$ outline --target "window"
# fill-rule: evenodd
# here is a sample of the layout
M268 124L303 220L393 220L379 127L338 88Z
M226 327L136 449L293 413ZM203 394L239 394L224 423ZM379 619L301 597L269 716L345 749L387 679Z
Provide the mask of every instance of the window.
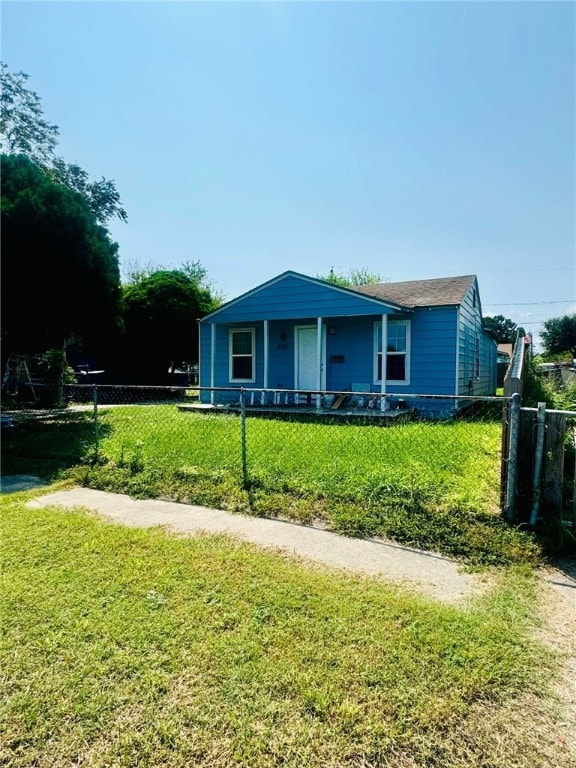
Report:
M254 382L255 378L255 329L230 329L230 381Z
M478 379L480 378L480 339L479 334L476 334L475 341L475 349L474 364L474 368L475 378Z
M410 364L409 360L410 344L410 321L388 321L387 328L386 382L409 384L409 376ZM375 382L381 382L382 378L382 323L378 321L375 325Z

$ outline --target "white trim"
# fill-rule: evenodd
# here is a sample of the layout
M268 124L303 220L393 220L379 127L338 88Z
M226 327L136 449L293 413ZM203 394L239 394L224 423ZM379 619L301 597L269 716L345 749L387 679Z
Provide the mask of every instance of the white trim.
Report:
M317 367L317 390L321 390L324 389L322 385L323 364L322 359L323 334L322 317L317 317L317 334L316 345Z
M202 331L198 318L197 322L198 342L198 363L197 361L198 369L198 386L201 387L202 385L202 367L201 362L202 356L201 352L202 348Z
M306 329L315 329L318 333L318 322L316 325L306 324L294 326L294 389L298 391L299 367L299 344L298 331ZM321 337L322 341L321 345L320 364L319 389L323 391L326 387L326 324L321 324ZM321 322L322 318L317 319Z
M307 282L329 288L337 292L360 299L364 300L369 303L387 307L395 311L412 311L412 307L407 307L363 294L351 288L342 287L320 279L310 277L294 271L288 270L251 290L227 302L212 312L202 318L200 322L205 322L224 310L251 296L288 277L295 277Z
M229 381L237 383L254 383L256 379L256 338L255 327L244 327L240 328L229 328ZM250 333L252 338L252 351L250 356L252 359L252 378L233 378L233 356L232 352L233 348L233 341L232 343L233 334L239 332Z
M459 393L459 383L460 377L459 377L460 345L460 321L461 323L460 307L457 308L456 323L456 361L455 384L455 394L458 395Z
M381 334L382 342L382 351L386 350L387 348L388 331L387 316L382 314L381 325L382 330ZM387 355L383 353L381 365L382 366L381 385L381 393L385 393L386 389L387 369ZM375 362L377 367L377 356Z
M475 332L474 345L474 377L475 381L480 381L482 378L482 369L481 350L480 333L476 328Z
M210 381L210 385L212 389L215 385L215 341L216 325L212 323L211 330L211 358ZM210 399L212 404L214 404L214 392L211 388Z
M264 358L263 385L264 389L268 389L269 371L268 372L269 364L269 325L268 320L264 320L263 323L264 345Z
M411 319L388 319L386 316L386 346L387 348L388 328L393 325L406 325L406 331L405 370L406 379L402 380L394 380L388 379L384 380L384 376L378 380L378 354L379 352L377 343L378 339L377 328L382 324L382 320L375 321L373 325L373 384L382 386L382 382L385 386L409 386L411 378ZM386 363L383 355L382 362L383 374ZM382 333L382 346L384 351L384 336Z

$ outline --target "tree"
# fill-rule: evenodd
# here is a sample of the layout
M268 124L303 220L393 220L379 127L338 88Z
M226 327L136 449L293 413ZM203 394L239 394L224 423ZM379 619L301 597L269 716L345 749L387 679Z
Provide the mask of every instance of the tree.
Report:
M84 197L59 183L43 168L22 155L2 155L1 160L2 262L2 333L4 354L38 352L53 348L61 348L70 335L82 336L96 353L105 351L107 340L117 327L119 318L120 281L116 243L112 242L106 229L99 224Z
M208 279L208 271L199 260L186 260L178 267L166 265L160 265L151 261L142 264L137 261L129 261L125 262L122 272L123 284L129 285L138 283L158 272L165 271L178 271L182 273L199 287L207 290L210 294L212 298L218 305L223 302L224 296L216 288L213 282Z
M500 314L483 318L483 327L493 333L496 339L498 344L505 343L510 344L516 341L517 335L524 336L526 331L514 322Z
M125 222L127 221L127 214L121 204L120 196L113 181L103 178L99 181L91 181L86 171L74 164L67 164L60 158L55 158L49 169L55 180L84 196L99 223L104 224L111 218L116 217Z
M133 379L143 383L163 384L167 382L169 372L182 363L194 363L198 361L198 331L197 320L217 307L218 303L208 288L202 286L199 280L189 277L183 270L157 270L124 287L124 321L125 327L122 368L129 371Z
M556 355L568 352L571 354L572 358L576 358L576 314L573 314L547 320L543 324L543 329L540 334L546 354Z
M37 163L47 166L53 157L58 141L59 130L57 126L49 123L44 118L40 99L37 94L27 89L26 83L30 76L22 72L12 74L4 63L0 63L0 148L3 153L12 154L24 154Z
M318 278L334 284L345 287L351 287L364 285L379 284L387 281L377 273L374 273L364 266L359 268L351 268L345 274L339 273L335 273L332 268L327 276L318 275Z
M99 181L90 181L88 174L77 165L66 163L62 158L56 157L55 153L58 142L59 128L45 120L40 97L26 87L29 77L25 72L11 73L6 64L0 62L0 151L6 154L23 154L51 174L54 180L79 193L84 197L99 223L103 224L115 216L126 222L128 216L121 204L120 197L113 181L103 178Z

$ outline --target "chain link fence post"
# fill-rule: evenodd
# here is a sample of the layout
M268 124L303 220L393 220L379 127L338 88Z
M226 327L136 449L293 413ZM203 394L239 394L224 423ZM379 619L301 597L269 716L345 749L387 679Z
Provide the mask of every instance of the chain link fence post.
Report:
M98 396L97 385L93 385L93 410L94 428L95 450L97 456L99 452L99 433L98 410Z
M241 452L242 474L242 479L243 489L248 489L247 457L246 438L246 414L245 393L245 389L241 387L240 391L241 423Z
M509 435L508 458L505 517L508 522L514 522L516 515L516 496L518 465L518 452L520 428L520 418L521 398L519 393L514 393L511 398L509 412Z

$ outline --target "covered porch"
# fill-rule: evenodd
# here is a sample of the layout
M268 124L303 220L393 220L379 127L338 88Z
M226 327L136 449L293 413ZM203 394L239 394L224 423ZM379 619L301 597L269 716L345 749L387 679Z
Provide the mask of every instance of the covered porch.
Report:
M364 392L385 396L390 356L381 350L396 349L396 339L389 340L389 313L358 315L353 317L336 315L281 319L265 319L248 323L209 323L205 328L204 346L209 346L209 353L204 355L201 373L201 384L210 390L209 404L221 402L217 391L223 387L250 389L248 407L260 407L264 405L317 407L318 398L325 404L327 393L346 392ZM373 401L381 411L386 410L386 399L380 396ZM404 354L399 362L406 362Z

